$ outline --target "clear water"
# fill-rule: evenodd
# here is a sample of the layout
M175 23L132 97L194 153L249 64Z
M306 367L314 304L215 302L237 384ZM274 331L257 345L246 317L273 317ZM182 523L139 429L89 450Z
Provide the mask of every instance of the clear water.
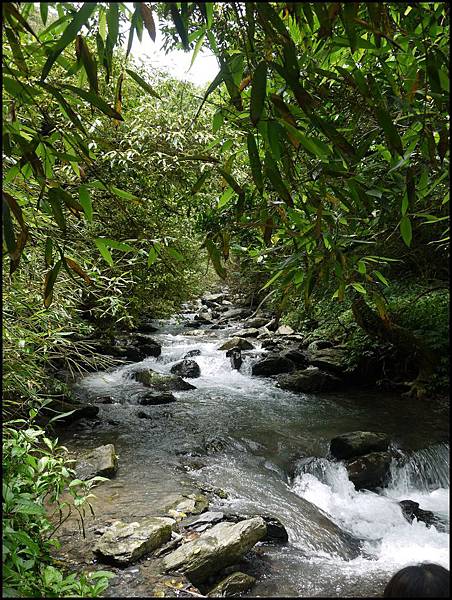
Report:
M281 519L289 533L289 544L281 547L257 546L258 557L248 564L248 571L258 574L258 582L250 594L260 596L378 597L391 574L402 566L428 560L449 567L449 515L448 420L447 407L405 400L399 397L358 391L335 394L294 394L278 389L270 379L250 377L251 365L262 352L258 344L245 360L240 373L232 369L225 352L217 350L224 339L231 336L240 326L227 330L190 332L173 319L162 324L161 332L151 335L163 345L162 356L140 362L164 374L191 349L198 348L202 355L193 358L201 367L201 377L191 381L197 389L176 393L177 403L151 407L136 407L136 397L144 388L129 377L137 365L127 365L114 371L89 375L76 387L79 395L87 399L110 394L116 403L101 406L102 424L98 428L64 432L73 447L83 448L113 441L121 458L116 484L125 486L113 494L107 483L96 491L106 501L106 515L130 514L157 514L175 490L196 480L228 491L228 498L216 505L234 512L271 514ZM326 460L330 438L341 433L357 429L387 432L405 460L392 466L392 478L389 486L378 493L355 490L343 466ZM441 531L416 521L411 526L403 517L398 500L413 499L423 508L438 513L446 524ZM150 413L151 419L136 418L138 408ZM201 468L187 471L195 457Z

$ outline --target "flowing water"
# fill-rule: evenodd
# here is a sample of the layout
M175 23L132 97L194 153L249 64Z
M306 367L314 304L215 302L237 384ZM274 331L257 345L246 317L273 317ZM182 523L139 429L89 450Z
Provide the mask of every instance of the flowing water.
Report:
M112 441L121 459L116 483L105 483L96 490L104 516L117 517L156 514L182 489L190 489L194 482L224 489L229 498L216 501L216 507L238 513L275 515L289 532L289 544L282 546L257 545L257 556L248 564L248 572L258 574L258 581L249 595L268 596L378 597L392 573L405 565L428 560L449 567L449 522L448 413L444 406L362 391L322 394L295 394L278 389L271 379L250 377L251 364L263 353L257 341L239 371L233 370L224 352L216 349L240 327L212 331L189 331L174 319L162 323L159 332L150 336L162 344L162 356L140 362L164 374L191 349L200 349L201 355L193 358L201 367L201 377L191 380L197 389L176 393L177 403L147 407L133 405L143 387L129 377L137 364L87 376L77 385L77 394L86 399L109 395L115 403L100 406L101 424L95 429L83 427L65 432L66 443L77 450ZM382 431L389 435L400 457L392 466L390 483L378 493L355 490L343 466L327 459L330 438L350 430ZM403 516L397 501L411 499L440 517L442 526L428 526L416 520L410 525ZM148 412L150 419L137 418L138 409Z

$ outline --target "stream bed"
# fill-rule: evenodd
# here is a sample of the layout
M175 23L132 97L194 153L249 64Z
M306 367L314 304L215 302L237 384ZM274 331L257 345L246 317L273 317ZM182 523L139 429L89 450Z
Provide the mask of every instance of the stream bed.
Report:
M435 562L449 568L449 453L448 408L443 405L403 399L399 396L361 390L316 394L296 394L277 388L273 379L251 377L251 365L262 353L259 341L251 340L256 349L246 354L240 372L232 369L229 358L218 347L241 327L239 323L221 330L187 329L182 322L194 314L188 313L160 323L159 331L149 336L163 346L159 358L146 358L141 364L164 374L190 350L199 349L200 355L193 358L201 368L201 377L189 380L197 389L174 393L178 402L145 407L150 418L139 418L132 397L142 392L143 386L129 377L138 364L129 364L110 371L87 375L74 388L80 399L92 401L101 396L111 396L113 404L101 404L97 426L83 422L69 426L59 432L60 440L72 451L76 452L113 442L120 459L117 477L95 488L95 519L86 518L86 536L83 540L72 518L59 530L63 553L75 564L93 565L91 548L95 527L116 518L128 520L150 515L163 515L180 495L207 486L224 489L228 498L216 498L211 507L238 513L274 515L286 526L290 541L282 546L257 544L247 570L258 580L247 596L272 597L378 597L392 574L403 566L424 561ZM379 431L388 434L394 447L407 459L400 465L393 464L390 484L378 492L356 491L343 466L326 459L331 437L355 430ZM106 595L126 597L146 596L153 573L146 560L115 579ZM397 501L411 499L442 518L443 528L428 527L422 522L407 523Z

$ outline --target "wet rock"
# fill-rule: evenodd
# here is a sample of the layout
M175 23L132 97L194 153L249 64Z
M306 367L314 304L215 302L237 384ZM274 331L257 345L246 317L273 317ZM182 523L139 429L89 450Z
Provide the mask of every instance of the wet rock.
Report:
M95 476L113 477L118 469L117 458L113 444L108 444L96 448L81 457L76 464L75 469L77 478L83 480L88 480Z
M255 318L250 318L246 320L246 325L251 328L260 328L265 326L269 319L266 317L253 317Z
M239 319L248 317L251 314L251 310L246 308L232 308L223 313L222 320L224 320Z
M181 499L175 502L172 509L170 509L167 513L173 516L181 515L185 516L190 514L193 515L197 515L203 513L208 509L209 503L208 498L202 494L182 494Z
M178 363L177 363L171 367L170 372L179 376L187 378L196 378L201 375L201 371L197 361L185 359Z
M295 371L285 375L278 376L278 383L281 388L290 390L296 392L306 393L310 392L331 391L342 388L343 383L340 379L328 373L322 371L316 367L308 367L307 369Z
M111 396L97 396L93 401L99 404L113 404L115 401L113 397Z
M146 335L140 334L139 333L134 336L133 346L140 351L145 357L150 356L156 357L160 356L161 352L161 346L158 342L151 338Z
M201 532L211 527L224 519L224 512L207 511L199 516L194 516L184 519L180 522L180 526L184 527L187 529L194 530L198 532Z
M281 350L281 345L273 339L267 339L263 341L261 345L263 349L272 350Z
M294 348L289 348L281 353L281 356L292 361L298 368L304 368L308 366L308 359L306 353L301 350Z
M250 327L250 328L239 330L236 334L237 337L247 338L251 337L257 337L260 333L259 329Z
M365 488L371 490L382 486L387 482L389 475L392 456L389 452L373 452L350 460L345 463L349 478L358 490Z
M403 500L398 503L402 509L402 513L406 520L410 523L412 523L415 517L419 521L425 522L428 528L433 525L437 527L440 525L441 530L441 524L439 519L435 515L432 511L424 510L419 507L419 503L411 500Z
M183 358L185 359L201 355L201 350L199 349L193 349L186 353Z
M139 323L137 327L137 331L141 333L151 333L151 334L156 332L160 329L157 326L152 323L147 321L142 321L144 322Z
M121 565L127 565L137 561L141 557L157 548L170 540L174 520L166 517L147 517L138 522L127 523L120 521L116 521L107 530L96 543L93 551L102 561L115 563Z
M153 371L152 369L142 368L142 369L135 371L131 375L132 378L146 386L152 387L156 391L182 391L192 389L197 389L193 385L183 380L180 376L172 375L166 375Z
M343 373L347 367L345 349L337 346L337 347L328 348L308 351L309 362L313 365L318 367L324 370L339 374Z
M241 351L240 348L232 348L226 352L226 356L230 358L231 365L233 369L238 370L240 370L240 368L243 362L243 359L241 355Z
M226 513L224 519L227 521L231 521L237 523L250 518L261 517L267 525L267 532L261 541L280 543L286 543L288 540L288 534L286 529L279 519L273 516L258 514L260 515L247 515L232 513Z
M206 306L211 307L215 307L223 301L226 297L224 293L217 293L215 294L209 294L205 296L201 299L201 303Z
M259 516L235 524L223 522L216 525L207 531L201 534L199 538L184 544L163 559L164 571L179 571L185 574L193 583L205 581L209 576L238 561L259 541L266 535L266 524Z
M282 325L276 330L276 334L281 335L290 335L295 333L295 331L290 327L286 325Z
M308 352L311 352L324 349L333 347L333 345L331 341L322 339L312 341L307 348Z
M235 596L250 589L254 584L256 580L255 578L240 571L236 571L223 579L213 588L207 594L208 597L224 597Z
M136 416L141 419L152 419L152 415L144 411L137 411Z
M295 370L295 366L293 362L287 358L275 355L276 356L270 356L259 361L252 366L252 375L259 376L266 376L264 377L275 375L282 373L289 373Z
M171 403L177 401L176 397L170 392L165 392L151 391L141 396L140 396L137 402L140 405L145 406L165 404Z
M229 350L233 348L238 348L241 350L247 350L255 348L248 340L241 338L237 337L233 337L220 346L217 350Z
M375 452L387 452L390 441L386 434L382 433L363 431L354 431L339 435L332 439L330 443L330 454L335 458L339 460L352 458Z
M204 324L200 321L191 320L186 322L185 322L183 326L186 328L201 328L203 325Z

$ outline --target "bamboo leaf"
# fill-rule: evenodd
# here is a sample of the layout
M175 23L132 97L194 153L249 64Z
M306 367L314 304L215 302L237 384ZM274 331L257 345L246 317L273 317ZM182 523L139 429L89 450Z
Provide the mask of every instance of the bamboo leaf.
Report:
M218 168L218 170L223 177L226 181L231 187L234 191L236 193L240 196L244 196L244 191L234 178L222 168Z
M61 267L62 262L60 259L54 266L46 275L44 285L44 305L47 309L51 305L53 298L53 291L56 280Z
M188 32L175 3L170 3L170 10L173 22L175 26L181 40L184 50L188 51L189 47Z
M378 122L382 128L388 143L391 148L396 151L399 155L403 156L403 148L402 141L396 128L388 112L381 106L376 106L375 111Z
M155 247L153 246L152 246L148 254L147 265L149 268L155 262L158 256L158 253Z
M161 98L155 90L142 78L136 73L130 69L126 69L126 71L134 80L138 85L152 96L161 99Z
M156 28L155 23L152 12L149 6L145 3L141 1L140 6L142 19L145 26L153 42L155 42L156 38Z
M206 247L209 256L216 272L222 279L226 278L227 273L225 269L221 263L221 257L220 253L213 242L210 238L206 238L206 239L203 245Z
M64 213L62 207L62 199L63 189L59 188L50 188L48 194L48 201L52 211L55 220L64 233L66 230L66 221Z
M404 215L401 220L400 223L400 230L402 238L405 244L409 247L410 247L412 238L412 229L411 222L408 216Z
M95 239L95 243L99 251L104 259L108 264L109 266L113 266L113 259L111 254L108 249L104 239L100 238L96 238L98 239Z
M79 187L79 202L82 207L87 220L91 223L93 220L93 210L91 201L88 189L83 185Z
M262 173L262 167L257 146L254 135L250 132L247 137L247 146L248 150L249 162L251 169L252 175L254 182L260 193L262 193L264 188Z
M265 162L265 170L266 174L275 190L282 198L286 202L288 206L293 207L293 201L288 190L285 185L282 179L281 175L279 171L276 163L270 155L266 153Z
M253 76L251 92L250 111L250 118L253 125L256 126L260 119L264 108L266 93L267 71L267 65L265 61L261 61L256 68Z
M47 237L45 247L45 263L47 267L51 266L53 262L53 242L51 237Z
M223 193L219 200L217 205L217 209L221 209L222 208L228 203L234 194L234 190L230 187L228 187Z
M196 194L202 187L207 178L209 171L204 171L202 174L195 183L191 191L192 195Z
M16 242L13 223L11 217L9 207L5 199L3 199L2 204L3 225L4 239L7 248L10 255L14 253L16 249Z
M86 283L91 284L92 280L89 276L80 266L77 262L69 258L65 257L65 261L68 267L83 278Z
M95 106L105 114L109 117L118 120L123 121L122 116L110 106L101 98L98 95L91 91L87 91L77 87L68 84L64 84L60 86L71 91L78 96L84 100Z
M90 89L98 95L98 87L97 64L90 52L87 44L84 38L79 34L76 39L79 40L80 52L80 59L85 69L88 79Z
M47 22L48 13L48 9L49 3L47 2L40 2L39 5L40 9L40 13L42 21L44 25L45 26Z
M82 27L87 21L97 7L97 3L86 2L82 6L76 13L72 21L68 25L53 50L50 54L43 68L41 76L41 81L44 81L49 73L54 63L63 50L74 40Z

